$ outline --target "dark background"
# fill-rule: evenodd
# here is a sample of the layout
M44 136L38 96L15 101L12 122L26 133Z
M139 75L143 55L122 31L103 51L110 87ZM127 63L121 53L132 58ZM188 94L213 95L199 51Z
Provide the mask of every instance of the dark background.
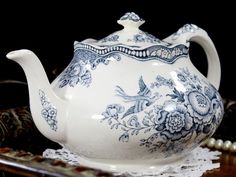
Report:
M80 41L89 38L100 39L115 31L120 30L121 26L116 23L119 18L127 12L135 12L147 22L140 28L161 39L162 39L172 34L185 24L189 23L193 23L206 30L214 43L220 57L222 72L222 76L220 88L220 94L225 98L236 100L236 91L235 42L236 8L232 0L226 1L206 1L201 0L195 1L183 1L177 0L173 1L157 0L124 0L116 1L112 0L106 1L102 0L94 1L89 0L85 1L78 0L74 3L67 1L58 0L58 1L39 2L35 1L28 2L22 1L18 2L6 1L0 1L0 81L12 79L27 82L22 68L16 63L6 59L5 55L10 51L25 48L34 51L43 64L50 81L56 77L54 72L57 68L56 74L68 65L73 56L73 43L75 40ZM5 109L13 106L24 105L28 104L28 91L26 85L17 86L0 84L0 107ZM221 125L213 137L225 140L236 141L235 127L236 121L236 104L234 104L225 111L224 118ZM202 48L193 43L190 48L190 55L191 59L197 68L206 75L207 69L207 63L205 55ZM32 145L30 151L35 148L31 140L37 141L36 147L43 142L32 133L32 139L28 138L28 144L24 139L24 144ZM12 141L14 145L23 144ZM49 148L49 143L44 144Z
M133 11L147 21L140 29L148 32L161 39L165 38L175 32L186 23L193 23L206 30L213 41L219 54L222 67L222 79L220 89L222 97L236 99L236 92L235 94L236 84L235 51L234 45L235 41L235 14L236 9L231 1L210 2L202 1L174 1L146 0L94 1L78 1L75 3L69 3L64 1L39 2L16 2L6 1L9 3L0 3L0 80L13 79L25 81L25 77L22 68L15 63L6 59L5 55L9 52L13 50L25 48L32 50L37 54L45 68L51 82L56 77L51 72L56 68L62 69L66 67L73 55L73 42L76 40L80 41L87 38L91 38L100 39L115 31L122 29L116 22L125 12ZM205 55L202 49L197 44L192 44L190 50L191 58L197 67L205 74L207 69L207 65Z

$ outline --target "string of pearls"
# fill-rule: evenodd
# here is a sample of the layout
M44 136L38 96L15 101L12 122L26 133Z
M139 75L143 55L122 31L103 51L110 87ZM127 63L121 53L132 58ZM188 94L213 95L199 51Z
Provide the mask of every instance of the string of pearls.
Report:
M228 140L224 141L220 139L211 138L209 139L205 142L205 146L209 147L210 148L214 148L218 150L222 150L227 151L234 153L236 152L236 142L232 142Z

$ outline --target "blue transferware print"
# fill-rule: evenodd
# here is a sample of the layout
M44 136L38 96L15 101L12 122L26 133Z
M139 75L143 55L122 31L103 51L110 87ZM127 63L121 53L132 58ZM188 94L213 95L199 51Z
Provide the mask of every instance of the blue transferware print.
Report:
M126 39L126 42L140 43L155 44L159 44L168 46L172 44L169 43L164 41L162 41L154 36L146 32L139 30L139 26L141 26L145 21L136 14L133 12L128 12L118 20L118 23L122 25L124 27L124 31L123 34L118 33L119 35L124 36L124 34ZM125 30L129 31L129 35L125 35L126 34ZM130 32L132 28L133 32L131 35ZM118 42L122 42L120 41L118 40ZM124 40L124 38L123 36L123 40Z
M87 44L79 43L79 42L75 44L76 49L74 50L85 50L94 54L95 57L101 57L106 56L110 54L124 55L132 59L134 59L138 61L144 61L157 60L166 63L171 64L175 62L178 58L183 57L187 57L189 51L188 47L182 44L177 45L172 47L168 47L164 45L152 45L152 46L141 49L138 48L140 47L132 47L125 45L116 45L95 47L91 45ZM94 59L95 58L90 59L93 61ZM89 57L86 58L89 60Z
M59 81L60 82L61 82L59 86L61 88L67 85L71 86L69 87L74 87L79 83L84 86L88 87L91 83L92 82L91 71L95 69L99 63L102 63L106 65L109 63L109 59L112 58L117 59L115 60L119 61L121 56L115 53L108 53L104 54L104 52L96 52L92 50L88 49L84 49L78 48L75 51L74 58L65 70L61 75Z
M142 31L138 29L138 26L145 22L137 15L132 12L131 13L127 13L118 20L118 23L122 24L126 28L132 24L135 30L131 34L124 37L126 33L116 32L98 41L94 41L90 43L84 42L75 42L74 51L74 56L70 64L60 76L59 82L59 88L63 88L65 86L75 87L78 83L83 86L89 87L92 82L92 71L101 63L107 65L111 59L111 58L115 58L117 61L121 60L125 56L130 59L134 59L138 61L143 61L158 60L158 61L170 64L174 63L178 58L187 57L189 50L187 46L182 44L176 45L172 45L166 42L162 41L150 34ZM145 43L146 47L142 46L143 43Z
M91 45L77 42L75 46L74 58L69 65L61 75L59 80L60 84L59 87L61 88L67 85L71 87L75 87L78 83L84 86L89 87L92 81L92 70L96 69L97 66L101 63L108 65L111 59L112 58L118 61L121 60L123 55L135 60L145 62L143 61L157 60L162 62L171 64L175 62L178 58L183 57L188 57L188 48L184 45L178 45L174 47L168 47L161 45L155 45L142 49L131 49L130 47L123 45L118 45L100 48L95 47Z
M90 38L74 44L74 55L68 67L50 84L44 69L38 57L31 51L26 49L14 51L7 54L7 58L20 64L24 70L29 82L29 92L31 100L31 110L38 127L47 138L57 142L78 154L81 158L85 157L84 165L93 166L95 161L99 163L99 159L106 159L114 162L118 171L145 169L149 170L156 160L160 162L157 166L166 164L168 160L179 161L183 155L187 155L206 138L212 135L219 123L223 113L222 104L219 95L209 82L218 88L220 83L220 61L212 41L204 30L199 29L194 32L187 32L180 35L178 39L173 40L171 35L160 41L140 30L139 26L144 22L134 15L127 15L117 22L125 27L107 37L104 42ZM208 78L199 73L192 63L189 57L189 41L194 41L200 44L206 52L209 63ZM111 171L115 169L108 164L100 163L100 167ZM165 156L173 157L166 161ZM123 161L127 162L124 167Z
M121 21L126 20L135 21L133 22L145 21L143 19L138 16L138 15L133 12L128 12L120 18Z
M124 98L124 105L116 104L107 105L106 111L101 114L105 117L101 122L107 121L111 129L116 129L122 133L118 139L122 143L129 143L130 138L133 136L137 136L141 133L143 134L138 145L147 149L150 153L159 152L164 153L166 157L170 156L174 154L181 153L184 149L193 148L212 135L220 123L223 113L223 107L220 96L216 89L211 85L200 79L195 75L190 73L187 68L179 68L176 72L178 81L185 86L186 91L181 91L177 89L175 83L172 79L157 75L156 80L148 87L144 82L142 77L139 79L140 93L144 91L145 95L132 96L128 96L120 86L118 86L118 96ZM152 93L159 94L149 106L142 107L139 111L129 111L132 107L127 106L129 99L138 104L140 97L146 97L150 99ZM159 92L160 87L164 87L167 92L163 96ZM160 99L165 97L169 99L164 100L163 104L160 104ZM193 140L196 144L190 144ZM138 114L141 110L143 114Z
M141 45L145 43L148 44L157 44L165 46L170 46L171 44L167 42L163 41L162 41L154 36L146 32L142 31L139 30L139 31L129 36L126 36L125 40L121 37L115 33L112 34L98 41L100 43L102 43L103 44L98 46L107 46L111 44L121 44L124 42L126 42L129 47L133 47L137 48L141 47L139 43L141 43ZM131 42L134 45L130 45ZM108 42L112 42L113 43L108 43Z
M119 35L114 34L116 35L114 35L112 34L106 37L99 41L103 43L110 42L117 42L119 38Z
M180 28L177 32L173 34L172 39L175 40L184 33L188 33L189 32L194 33L197 29L198 31L199 27L193 24L185 24L184 26Z
M49 100L46 96L44 92L40 88L39 90L39 94L42 107L43 108L41 112L41 115L46 121L52 130L56 131L57 129L57 118L56 120L57 114L57 109L51 104Z
M166 79L163 77L159 75L156 77L156 81L150 84L152 85L150 87L152 88L157 87L158 88L162 86L166 86L170 88L171 89L173 89L174 86L174 82L170 79Z
M139 89L140 89L136 96L130 96L125 93L125 92L121 87L117 86L116 92L116 96L122 97L123 98L125 102L134 102L134 105L130 107L122 117L122 119L127 116L131 114L137 113L144 110L147 107L151 105L155 102L157 98L155 95L153 96L151 91L150 90L146 85L144 82L142 77L140 77L139 82Z
M135 43L142 42L158 43L162 42L157 38L152 35L147 33L148 32L144 33L145 32L141 33L141 32L139 33L134 35L134 39L133 40Z
M65 86L75 87L78 83L83 86L89 87L92 82L92 71L101 63L107 65L112 58L114 58L118 61L125 57L139 61L143 62L153 60L157 60L165 63L172 64L179 58L188 57L189 48L185 45L181 44L177 45L172 45L166 42L160 40L149 33L138 30L138 26L145 22L137 15L131 11L131 13L127 13L123 16L117 21L125 27L129 26L131 22L134 26L134 30L135 29L133 33L124 37L126 33L116 32L98 41L94 41L90 43L84 42L75 42L74 51L74 56L70 64L60 76L59 82L59 88L63 88ZM143 43L145 43L146 47L142 46Z
M170 43L163 41L162 41L154 36L146 32L139 30L139 26L141 26L145 21L136 14L132 12L128 12L118 20L119 25L120 24L124 27L123 35L121 31L117 32L116 32L101 40L98 42L116 42L116 44L123 44L123 42L127 43L127 44L131 42L131 43L138 44L138 48L139 47L141 46L137 43L157 44L165 45L167 46L171 45ZM127 36L126 30L127 30L129 34ZM129 31L132 31L132 34L130 34L131 32Z
M82 60L80 61L73 60L66 69L62 75L59 81L61 81L61 84L58 86L61 88L68 84L69 86L73 87L77 85L79 83L82 85L89 86L89 83L90 85L92 79L91 78L91 72L86 67L86 63L83 61Z

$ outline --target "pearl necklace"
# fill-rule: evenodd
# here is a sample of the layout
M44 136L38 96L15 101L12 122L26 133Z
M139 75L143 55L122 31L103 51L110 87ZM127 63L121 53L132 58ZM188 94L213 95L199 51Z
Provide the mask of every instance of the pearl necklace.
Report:
M210 148L214 148L218 150L228 151L234 153L236 152L236 142L233 142L233 143L229 140L224 141L220 139L211 138L207 140L204 144L206 146Z

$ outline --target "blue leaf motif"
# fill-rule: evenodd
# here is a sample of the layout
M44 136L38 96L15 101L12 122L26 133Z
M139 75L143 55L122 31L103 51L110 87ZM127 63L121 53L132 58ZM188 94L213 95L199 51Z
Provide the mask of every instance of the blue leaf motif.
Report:
M114 128L118 129L119 124L114 124L109 128L113 129Z
M204 88L204 92L208 97L209 99L213 99L216 95L215 96L215 91L214 87L210 85L209 87L205 86Z
M112 124L112 120L110 118L108 121L109 126L110 125Z
M150 132L152 129L153 128L149 128L145 130L144 133Z
M126 131L128 131L128 129L127 129L122 126L121 129L121 130Z
M178 102L184 102L185 101L184 98L184 93L180 91L179 91L175 88L174 87L173 92L175 94L167 94L167 96L169 96L173 99L177 99Z
M134 129L131 133L132 137L134 135L138 135L139 134L139 130L138 129Z

